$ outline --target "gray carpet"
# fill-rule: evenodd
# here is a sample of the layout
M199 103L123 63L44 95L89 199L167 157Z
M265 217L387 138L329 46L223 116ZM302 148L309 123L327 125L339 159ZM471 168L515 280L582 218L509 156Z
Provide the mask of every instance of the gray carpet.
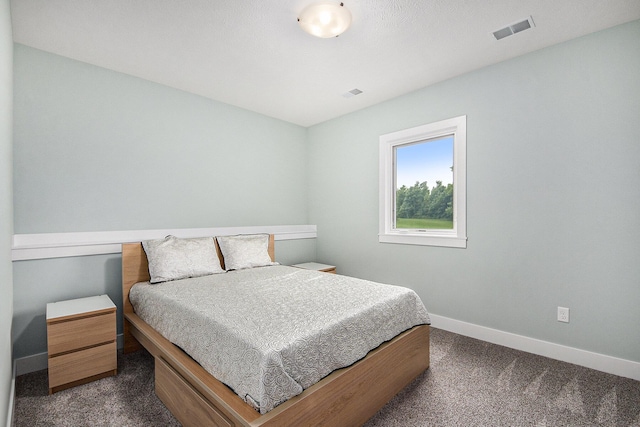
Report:
M432 328L431 345L431 368L408 386L367 423L366 427L415 426L631 426L640 427L640 382L615 376L472 339ZM153 360L146 351L127 355L119 354L119 372L117 376L48 395L46 370L17 377L16 384L15 426L175 426L179 425L153 393Z

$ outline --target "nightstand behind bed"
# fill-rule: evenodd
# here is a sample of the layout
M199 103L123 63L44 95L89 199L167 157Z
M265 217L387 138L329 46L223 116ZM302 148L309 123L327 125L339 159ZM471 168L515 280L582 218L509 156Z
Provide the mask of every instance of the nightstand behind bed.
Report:
M336 267L332 265L328 265L314 262L308 262L292 265L292 267L300 268L304 269L320 271L329 273L336 274Z

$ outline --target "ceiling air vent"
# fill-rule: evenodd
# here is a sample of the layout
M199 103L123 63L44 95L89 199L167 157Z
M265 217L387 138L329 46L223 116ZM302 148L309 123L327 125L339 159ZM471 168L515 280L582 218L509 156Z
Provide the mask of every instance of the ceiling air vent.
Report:
M535 25L531 16L526 19L501 29L497 30L492 33L496 40L500 40L504 38L523 31L534 27Z
M360 94L364 92L356 88L341 95L344 96L342 97L349 98Z

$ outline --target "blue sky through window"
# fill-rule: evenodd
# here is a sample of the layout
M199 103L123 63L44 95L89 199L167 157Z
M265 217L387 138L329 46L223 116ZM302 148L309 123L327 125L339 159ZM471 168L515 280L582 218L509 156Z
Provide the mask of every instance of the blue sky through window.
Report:
M416 181L421 182L427 181L430 190L436 185L436 181L442 181L443 185L453 183L453 173L451 169L453 165L453 150L454 138L452 134L444 137L408 145L399 146L395 148L396 154L396 177L397 189L404 185L410 187L414 185Z

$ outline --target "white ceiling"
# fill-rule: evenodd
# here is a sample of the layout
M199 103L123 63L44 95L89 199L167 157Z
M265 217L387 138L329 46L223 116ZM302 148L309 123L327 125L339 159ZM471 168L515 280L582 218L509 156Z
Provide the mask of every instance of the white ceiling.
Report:
M596 31L640 18L640 0L343 0L353 15L352 27L338 38L320 39L304 33L297 24L297 15L311 0L11 0L11 7L15 42L162 84L304 126L309 126L383 101L476 69ZM497 41L490 35L493 31L522 20L532 15L535 28ZM355 88L362 90L362 94L349 98L341 95Z

